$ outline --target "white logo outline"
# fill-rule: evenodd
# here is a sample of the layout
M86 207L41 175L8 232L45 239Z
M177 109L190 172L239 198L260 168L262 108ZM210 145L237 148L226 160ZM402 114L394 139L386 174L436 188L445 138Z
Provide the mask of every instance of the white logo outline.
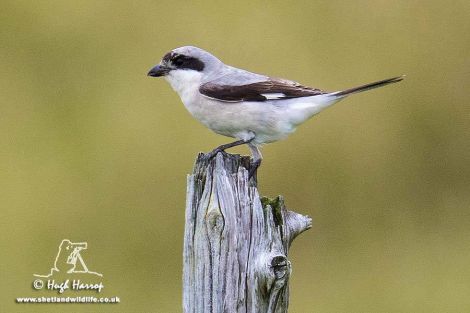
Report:
M80 253L81 250L87 250L87 242L80 242L74 243L67 239L63 239L60 244L54 263L54 267L51 268L50 273L46 275L32 274L36 277L50 278L55 272L61 272L64 266L70 267L71 264L73 266L66 271L68 274L77 273L84 273L91 274L103 277L101 273L90 271L86 265ZM79 262L83 270L76 270L77 262ZM65 259L63 254L68 254L68 255ZM69 250L73 250L70 252L65 252Z

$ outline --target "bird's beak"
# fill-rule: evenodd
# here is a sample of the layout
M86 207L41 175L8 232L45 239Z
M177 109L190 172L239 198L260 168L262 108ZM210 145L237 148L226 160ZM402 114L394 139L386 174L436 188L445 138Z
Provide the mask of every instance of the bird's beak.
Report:
M158 65L157 65L150 70L147 75L150 76L155 77L159 77L164 76L171 70L170 68L160 64Z

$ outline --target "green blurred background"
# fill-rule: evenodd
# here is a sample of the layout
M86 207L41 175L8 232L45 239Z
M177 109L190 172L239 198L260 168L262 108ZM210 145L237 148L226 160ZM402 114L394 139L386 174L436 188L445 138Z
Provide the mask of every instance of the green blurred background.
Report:
M0 312L181 312L182 243L186 180L198 151L208 151L229 139L211 133L190 116L166 82L145 76L167 51L183 45L196 45L210 51L229 64L332 91L406 73L408 78L400 84L357 95L316 116L285 141L266 146L263 150L265 159L259 173L261 193L268 196L283 194L290 209L314 217L314 227L296 240L290 253L293 268L290 312L470 312L470 108L468 98L470 82L470 1L354 1L256 2L73 1L2 1L0 8L0 193L1 263ZM117 305L15 305L14 298L55 294L32 290L33 273L48 271L62 239L88 242L89 249L82 253L90 269L104 272L104 296L119 296L122 302ZM247 154L246 147L232 150Z

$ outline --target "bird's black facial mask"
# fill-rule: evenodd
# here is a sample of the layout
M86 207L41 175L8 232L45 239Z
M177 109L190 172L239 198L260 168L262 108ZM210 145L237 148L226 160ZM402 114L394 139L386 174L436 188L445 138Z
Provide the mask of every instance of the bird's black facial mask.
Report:
M163 58L160 64L156 66L149 71L148 75L154 77L159 77L164 76L172 70L180 69L184 70L188 70L203 71L204 67L204 63L200 60L194 57L190 57L182 54L177 54L173 52L168 52Z
M178 54L174 52L170 52L165 55L162 60L162 63L167 65L172 68L177 69L186 69L198 71L202 71L204 68L204 63L200 60L199 59L194 57L188 56L182 54Z
M175 68L178 69L185 69L199 71L203 71L204 67L204 63L200 60L194 57L191 57L179 54L175 54L173 53L170 57L169 63Z

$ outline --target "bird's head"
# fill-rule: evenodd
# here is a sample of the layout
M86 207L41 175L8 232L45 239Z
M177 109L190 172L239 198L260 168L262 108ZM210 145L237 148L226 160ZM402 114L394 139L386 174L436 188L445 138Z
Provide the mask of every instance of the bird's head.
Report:
M170 82L173 87L178 87L175 85L186 84L196 80L199 82L211 80L214 74L218 72L218 69L224 65L220 60L205 50L191 46L186 46L177 48L165 54L159 64L154 67L148 72L148 76L157 77L163 77Z

